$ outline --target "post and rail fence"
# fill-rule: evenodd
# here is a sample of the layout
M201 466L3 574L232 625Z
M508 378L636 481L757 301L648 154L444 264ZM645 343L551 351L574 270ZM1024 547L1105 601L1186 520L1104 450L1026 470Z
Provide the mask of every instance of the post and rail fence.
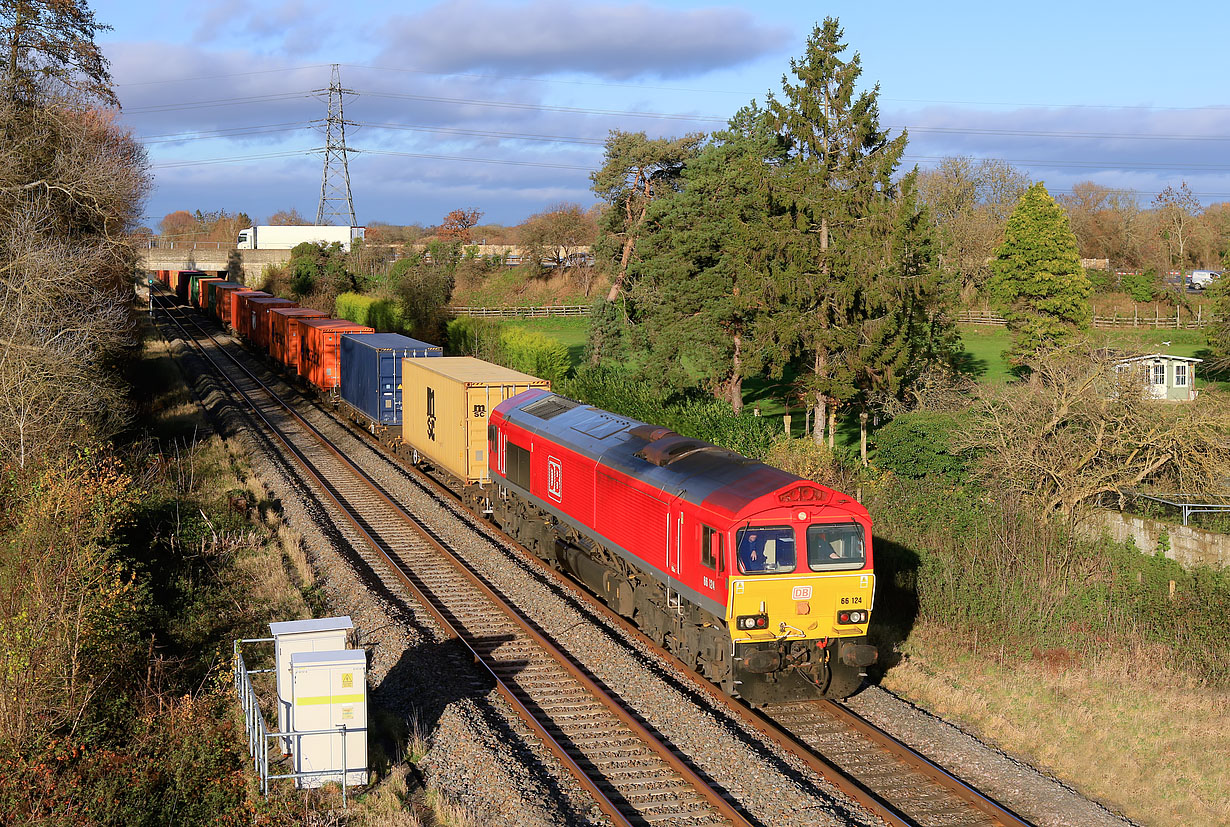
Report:
M590 315L591 305L547 305L545 306L527 306L523 307L511 306L482 307L478 306L453 306L449 309L455 314L461 316L505 318L560 317L582 317Z
M1199 307L1196 314L1184 318L1179 312L1172 316L1161 316L1159 310L1152 316L1140 314L1137 310L1131 315L1115 313L1111 315L1093 316L1092 326L1097 329L1147 329L1172 330L1201 329L1213 322L1213 317L1203 315L1203 307ZM967 310L958 311L955 318L956 323L995 326L1003 326L1007 323L1004 317L990 310Z

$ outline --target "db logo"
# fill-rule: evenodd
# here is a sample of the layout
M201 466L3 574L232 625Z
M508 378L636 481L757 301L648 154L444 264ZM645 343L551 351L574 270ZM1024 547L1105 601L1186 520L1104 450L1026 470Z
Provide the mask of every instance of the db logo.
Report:
M557 458L548 456L548 468L547 491L549 497L556 502L562 502L562 466L560 462Z
M792 590L792 599L797 601L808 600L812 597L812 586L795 586Z

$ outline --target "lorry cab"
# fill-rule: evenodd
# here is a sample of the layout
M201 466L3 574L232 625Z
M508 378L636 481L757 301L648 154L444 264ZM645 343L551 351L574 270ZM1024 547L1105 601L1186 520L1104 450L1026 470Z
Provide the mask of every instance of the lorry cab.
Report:
M253 241L254 228L247 228L239 232L237 242L237 249L255 249Z

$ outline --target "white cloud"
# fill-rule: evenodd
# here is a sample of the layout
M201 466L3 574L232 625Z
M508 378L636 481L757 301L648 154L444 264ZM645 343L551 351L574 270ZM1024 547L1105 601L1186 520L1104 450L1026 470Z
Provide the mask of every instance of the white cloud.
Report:
M372 33L387 44L381 60L412 64L419 68L445 72L492 70L517 74L586 73L612 79L640 77L681 77L739 65L786 45L789 33L783 28L765 26L744 10L726 7L677 10L641 3L624 5L568 2L564 0L532 0L516 5L497 4L488 0L464 0L441 3L417 15L393 18Z

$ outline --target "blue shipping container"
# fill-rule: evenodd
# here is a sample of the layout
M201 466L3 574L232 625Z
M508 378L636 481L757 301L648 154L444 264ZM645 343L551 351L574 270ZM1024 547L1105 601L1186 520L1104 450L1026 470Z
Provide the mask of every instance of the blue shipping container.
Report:
M375 422L399 427L401 423L401 366L403 358L443 356L442 347L433 345L398 334L388 333L342 335L340 344L341 396L349 404Z

